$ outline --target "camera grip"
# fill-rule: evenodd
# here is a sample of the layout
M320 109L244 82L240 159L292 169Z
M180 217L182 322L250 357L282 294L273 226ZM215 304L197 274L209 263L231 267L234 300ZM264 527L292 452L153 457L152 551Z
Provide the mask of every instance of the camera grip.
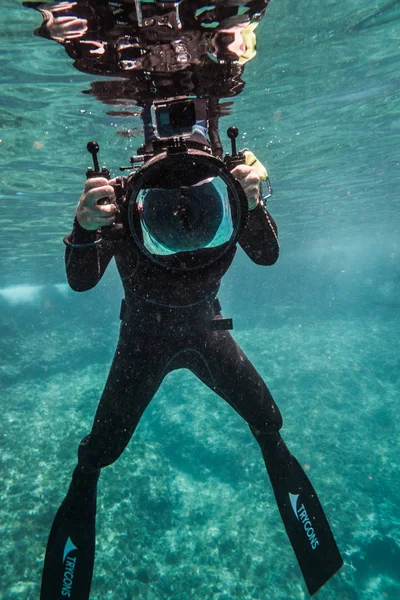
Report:
M112 186L114 190L115 196L115 202L118 207L121 204L124 197L125 185L125 178L121 177L117 177L114 184ZM103 196L97 200L97 205L105 205L113 203L108 196ZM99 174L95 176L100 176Z
M229 171L233 170L237 166L241 164L245 164L246 160L245 155L243 151L237 152L236 142L239 132L237 128L232 126L227 129L227 134L231 141L231 155L226 155L224 161Z
M108 169L104 166L100 169L97 157L99 151L99 147L98 142L92 141L87 143L87 148L88 152L92 155L93 163L93 168L88 168L86 172L86 178L88 179L96 177L103 177L110 180L110 173Z
M246 159L244 154L243 152L239 152L236 156L232 157L227 156L225 159L225 163L230 172L232 170L237 166L246 163Z

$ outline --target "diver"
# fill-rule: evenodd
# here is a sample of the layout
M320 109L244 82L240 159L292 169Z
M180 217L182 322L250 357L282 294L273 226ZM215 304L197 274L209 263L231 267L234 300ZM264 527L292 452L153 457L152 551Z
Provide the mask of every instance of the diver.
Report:
M61 43L80 72L112 76L112 80L92 82L90 93L106 104L141 107L145 141L131 165L142 164L127 177L110 179L108 171L98 167L95 144L90 145L94 163L77 206L72 232L66 236L66 269L69 285L78 292L93 289L114 257L124 287L119 342L90 432L81 441L70 487L55 517L48 541L42 580L41 600L88 600L94 566L97 481L103 468L115 462L128 444L146 408L167 374L185 367L232 406L247 423L261 450L281 516L310 594L314 594L342 565L342 560L314 487L281 438L282 416L264 381L230 334L231 322L222 316L218 296L221 280L233 261L238 244L256 265L273 266L279 255L278 231L259 186L265 176L250 155L223 163L217 120L229 112L229 105L218 100L237 96L244 88L242 76L245 63L256 54L255 29L268 4L268 0L206 3L188 0L118 1L79 0L59 3L24 2L42 13L45 22L35 33ZM187 133L180 110L194 110L193 128Z
M120 336L107 381L90 432L80 443L77 463L67 495L57 513L50 533L43 575L41 600L54 600L65 596L81 600L89 598L94 559L97 482L102 468L114 463L125 449L143 413L167 374L176 369L188 368L206 385L229 403L246 421L261 449L286 529L311 593L315 592L340 568L342 561L320 503L308 478L281 438L282 416L264 381L228 331L231 327L228 319L222 318L218 295L220 284L235 255L237 242L256 264L268 266L275 264L279 254L277 228L260 195L260 178L254 167L240 163L231 170L231 175L240 185L246 198L248 213L237 234L237 239L213 260L209 260L209 253L223 247L224 243L211 244L225 219L220 189L201 169L198 176L178 169L171 178L171 168L156 167L156 181L148 183L138 196L137 213L145 222L147 235L138 240L126 227L116 236L107 236L107 229L113 227L118 215L117 180L94 175L88 179L78 203L72 233L66 237L66 271L69 284L76 291L86 291L98 283L111 260L115 259L125 293L121 314ZM179 268L169 267L167 261L179 256ZM209 145L208 140L197 133L191 137L201 139L205 150ZM191 259L196 260L196 268L191 268Z

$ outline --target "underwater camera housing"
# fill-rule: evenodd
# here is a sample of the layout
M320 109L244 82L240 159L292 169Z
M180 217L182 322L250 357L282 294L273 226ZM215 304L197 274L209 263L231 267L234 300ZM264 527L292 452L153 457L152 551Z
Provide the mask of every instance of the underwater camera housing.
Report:
M228 132L232 145L231 154L222 159L214 155L205 137L192 136L194 125L199 121L196 100L184 99L155 102L147 109L147 121L145 120L145 142L130 159L130 166L119 169L132 171L126 176L118 177L114 188L118 210L114 225L101 228L102 238L116 238L131 235L139 249L155 263L173 270L188 270L202 268L220 258L236 241L240 230L245 224L248 213L247 199L241 185L230 173L231 168L244 161L244 156L236 150L237 127L229 127ZM89 142L87 148L93 158L93 168L87 169L86 178L99 177L111 178L107 167L100 168L97 157L99 147L96 142ZM171 226L171 232L158 230L154 236L154 214L161 215L162 222ZM162 216L170 202L170 213ZM151 116L151 135L149 132L149 111ZM195 231L193 222L203 229ZM184 233L186 237L185 243L180 242ZM152 202L152 211L145 208ZM179 215L174 220L171 215ZM217 209L218 219L214 216Z

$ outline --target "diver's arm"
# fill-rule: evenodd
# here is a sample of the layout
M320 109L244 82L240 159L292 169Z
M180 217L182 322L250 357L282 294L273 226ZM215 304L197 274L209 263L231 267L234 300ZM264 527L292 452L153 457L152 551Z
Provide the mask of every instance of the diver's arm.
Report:
M67 279L70 286L74 291L86 291L94 287L100 280L114 254L114 244L111 240L101 239L97 231L89 231L82 228L75 217L73 229L70 235L63 238L66 245L65 262Z
M87 180L78 204L72 233L64 239L66 246L66 271L69 284L76 291L85 291L95 286L101 278L114 253L114 242L101 238L100 228L112 225L116 212L115 195L113 186L114 180L109 181L103 177L95 177Z
M266 209L260 195L260 184L261 178L258 170L254 166L250 166L246 164L242 164L235 167L231 172L234 177L239 181L247 198L249 213L245 226L239 234L238 241L240 245L253 262L262 265L271 265L275 263L279 255L279 244L276 223ZM260 167L266 172L259 162Z
M248 218L244 227L239 234L238 239L240 245L252 261L260 265L272 265L277 261L279 254L279 247L277 227L275 221L263 205L260 202L253 210L249 210Z

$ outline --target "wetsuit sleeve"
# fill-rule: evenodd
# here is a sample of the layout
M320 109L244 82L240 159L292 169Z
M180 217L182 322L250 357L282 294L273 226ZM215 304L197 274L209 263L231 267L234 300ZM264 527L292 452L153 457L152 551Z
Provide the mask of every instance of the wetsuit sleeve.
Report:
M114 254L114 242L104 239L100 241L100 237L98 231L88 231L81 227L75 217L73 229L70 235L66 236L64 240L66 247L65 260L67 279L70 286L74 291L85 291L94 287L100 280Z
M253 262L260 265L272 265L277 261L279 254L279 247L277 227L274 220L264 206L260 205L249 212L248 218L245 226L239 234L238 239L240 245Z

